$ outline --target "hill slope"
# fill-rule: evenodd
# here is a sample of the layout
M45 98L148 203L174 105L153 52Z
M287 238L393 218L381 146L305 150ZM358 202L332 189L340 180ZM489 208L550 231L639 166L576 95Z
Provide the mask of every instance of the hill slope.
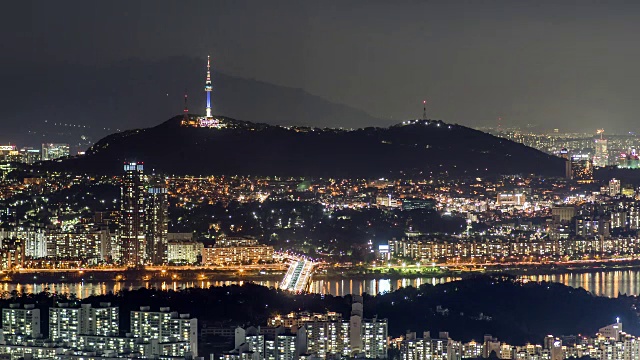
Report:
M506 174L535 174L561 177L564 167L563 160L528 147L462 126L446 124L440 121L422 121L406 125L397 125L387 128L367 128L350 131L331 129L291 128L246 122L222 118L229 127L222 129L180 127L180 117L175 117L156 127L113 134L101 140L82 157L43 165L65 169L103 173L120 173L124 161L143 161L148 169L163 173L184 174L220 174L343 177L369 177L446 174L460 176L484 176Z

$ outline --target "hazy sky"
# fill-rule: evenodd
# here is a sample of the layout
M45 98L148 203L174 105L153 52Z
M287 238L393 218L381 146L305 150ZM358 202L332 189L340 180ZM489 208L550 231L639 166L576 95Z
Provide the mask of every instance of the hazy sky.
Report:
M150 0L146 1L22 1L4 2L0 22L1 66L39 62L102 64L133 57L153 60L175 55L202 57L211 52L216 69L229 74L304 89L313 94L362 109L377 117L401 120L421 115L421 100L428 98L430 117L470 125L494 124L500 115L505 125L534 123L546 128L558 127L569 130L579 126L592 129L602 126L613 131L638 130L640 55L640 3L633 1L481 1L405 1L401 0L279 1Z

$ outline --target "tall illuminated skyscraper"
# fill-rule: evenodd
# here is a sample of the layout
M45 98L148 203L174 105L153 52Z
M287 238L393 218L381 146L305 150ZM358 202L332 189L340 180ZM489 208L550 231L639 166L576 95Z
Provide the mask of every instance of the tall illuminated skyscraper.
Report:
M145 201L146 189L142 163L131 162L124 165L125 174L121 190L121 218L120 227L121 249L121 259L124 264L135 266L146 262L146 237L144 225L145 225Z
M205 91L207 95L206 117L206 118L210 118L212 117L211 106L211 96L212 86L211 82L210 65L210 56L208 56L207 59L207 70L205 86Z
M593 165L597 167L604 167L609 165L608 158L608 147L607 140L601 138L595 140L595 155L593 159Z
M147 257L148 261L154 264L163 264L167 263L167 245L168 223L168 198L166 182L163 178L153 178L147 192L146 206L147 234Z

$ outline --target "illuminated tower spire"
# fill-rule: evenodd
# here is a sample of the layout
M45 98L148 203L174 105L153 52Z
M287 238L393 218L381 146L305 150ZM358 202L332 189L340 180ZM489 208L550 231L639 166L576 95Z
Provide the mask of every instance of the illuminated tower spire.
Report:
M211 83L210 66L210 58L208 55L207 60L207 71L205 87L205 91L207 95L206 117L210 118L212 117L211 110L211 95L212 87Z
M188 107L187 103L188 97L187 92L185 89L184 100L184 108L183 113L184 113L183 117L183 121L186 125L188 122Z
M423 100L423 115L422 119L425 120L427 119L426 114L426 100Z

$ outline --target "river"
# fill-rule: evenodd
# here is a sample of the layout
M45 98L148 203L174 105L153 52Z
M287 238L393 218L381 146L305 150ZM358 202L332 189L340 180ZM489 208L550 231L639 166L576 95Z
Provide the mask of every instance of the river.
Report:
M16 290L20 292L35 293L40 292L48 288L50 292L74 294L80 298L128 289L136 289L142 287L152 287L166 290L171 289L177 290L188 287L205 287L239 284L243 281L195 281L185 282L181 281L171 282L128 282L84 282L62 283L0 283L0 291L11 291ZM599 296L616 297L620 294L640 295L640 269L613 271L598 271L586 273L571 273L547 275L529 275L523 277L532 281L547 281L558 282L576 288L582 288ZM369 279L313 279L310 287L312 292L340 296L355 293L364 293L375 294L392 291L408 286L419 286L423 284L437 284L457 280L455 277L423 277L391 280L387 278ZM255 283L270 287L276 287L280 284L275 281L256 281Z
M640 295L640 269L633 269L629 270L609 271L598 271L586 273L570 273L546 275L530 275L522 277L533 281L545 281L556 282L576 288L582 288L599 296L616 297L620 294ZM430 284L434 285L460 279L453 277L444 277L438 278L422 277L390 280L381 278L364 280L360 279L342 280L316 280L311 283L311 292L343 296L347 294L365 292L371 294L393 291L399 288L409 286L417 287L423 284Z

